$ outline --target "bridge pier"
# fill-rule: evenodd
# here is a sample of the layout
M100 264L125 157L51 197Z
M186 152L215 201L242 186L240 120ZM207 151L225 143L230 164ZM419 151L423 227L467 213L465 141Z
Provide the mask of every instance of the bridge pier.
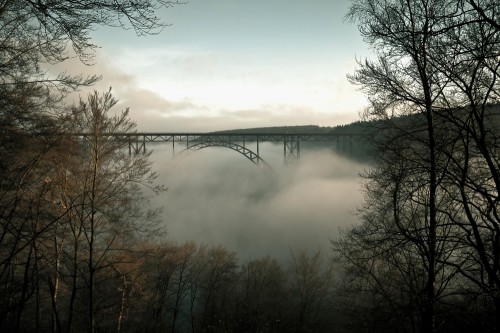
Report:
M353 148L352 143L352 135L344 135L346 136L339 137L337 138L336 143L337 149L351 149Z
M296 163L300 158L300 142L297 137L293 136L286 135L284 138L284 160L285 164Z
M129 155L132 155L132 153L137 154L141 153L145 154L146 152L146 140L144 136L140 135L128 135ZM142 137L142 141L140 141L139 137Z

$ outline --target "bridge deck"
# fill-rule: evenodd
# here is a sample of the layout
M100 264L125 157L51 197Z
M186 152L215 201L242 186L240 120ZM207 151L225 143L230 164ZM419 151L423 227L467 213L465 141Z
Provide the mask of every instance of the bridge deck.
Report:
M206 133L184 132L173 133L151 132L138 132L136 133L110 133L106 135L112 136L128 138L134 141L157 142L182 142L205 141L219 141L223 142L232 141L257 141L261 142L286 141L290 139L296 141L339 141L350 140L355 137L360 137L360 134L340 133Z
M181 142L186 143L186 149L203 148L214 146L222 146L230 148L244 155L257 165L262 160L259 150L259 144L265 142L283 142L284 146L283 154L286 162L299 160L300 156L300 142L309 141L337 142L337 145L341 144L345 145L352 146L353 138L361 138L362 134L344 133L267 133L251 132L247 133L219 132L204 133L188 132L137 132L133 133L106 133L101 135L111 137L128 143L129 154L146 153L146 144L165 142L171 142L174 148L176 142ZM245 147L245 143L256 143L256 152L250 150ZM92 135L87 133L73 133L73 135L84 137Z

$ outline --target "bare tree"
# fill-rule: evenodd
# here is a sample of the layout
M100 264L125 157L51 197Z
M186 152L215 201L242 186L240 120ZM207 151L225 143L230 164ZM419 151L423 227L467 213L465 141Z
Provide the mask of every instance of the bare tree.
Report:
M361 63L358 71L350 78L370 95L372 107L367 114L372 117L388 119L395 115L422 114L426 136L417 135L413 128L393 133L389 140L400 140L403 134L422 147L412 155L403 155L404 150L385 160L378 160L376 176L382 178L390 163L413 165L409 170L420 170L421 185L427 198L418 200L425 213L422 217L424 234L407 225L398 233L415 244L415 239L425 240L419 246L427 273L425 309L422 330L434 331L434 304L438 298L436 284L439 271L458 272L489 294L494 304L500 303L496 300L498 285L498 219L497 206L499 175L496 109L490 105L498 103L499 31L496 22L498 4L493 1L370 1L353 1L348 17L359 24L361 33L378 54L378 61ZM390 179L386 178L389 184L406 187L414 181L409 177ZM397 202L402 203L409 191L395 191ZM441 249L452 249L450 254L442 255ZM443 230L448 230L446 238L441 237ZM377 181L368 184L377 189ZM368 186L368 191L377 191Z
M462 234L460 241L470 249L461 264L451 263L465 276L490 297L496 309L494 317L499 318L500 312L500 301L498 294L500 287L500 238L498 202L500 198L499 112L498 105L500 97L499 83L500 65L498 58L500 54L500 29L484 16L494 14L498 4L492 2L466 1L462 8L463 18L457 18L452 21L456 27L443 34L442 43L435 46L436 51L432 58L433 67L447 80L446 90L447 94L442 98L446 106L437 116L447 122L459 135L453 145L440 147L441 152L447 156L450 162L446 175L446 187L455 189L450 193L457 193L450 198L455 201L462 214L454 219ZM497 321L496 329L500 331L500 325ZM464 25L459 25L463 21L469 22ZM475 10L470 10L470 3Z
M97 92L90 94L87 101L82 100L79 105L73 109L72 117L73 131L81 134L82 145L81 151L73 152L79 162L77 169L68 170L73 178L73 186L70 192L64 193L66 203L71 204L72 230L75 251L84 251L79 254L74 252L78 272L86 272L83 277L87 290L89 331L94 331L96 326L96 291L100 282L97 278L102 270L107 270L113 266L119 252L133 250L127 244L134 239L157 234L155 212L140 208L148 198L142 194L141 186L156 194L165 190L162 186L155 185L156 174L152 172L148 154L129 156L125 147L128 143L107 134L112 133L129 133L135 125L128 118L128 109L113 117L107 113L117 103L109 91L100 96ZM85 269L79 266L80 255L84 255L86 265Z
M180 2L163 0L149 1L92 1L88 0L80 1L35 1L25 0L19 1L5 0L0 3L0 54L2 54L0 82L1 86L24 84L30 84L55 85L58 89L75 88L83 84L87 85L95 81L96 77L84 79L80 76L71 76L63 73L54 78L46 76L40 67L40 63L47 63L52 64L62 62L75 55L85 63L90 63L94 55L94 50L97 46L93 44L90 38L90 32L98 26L109 26L127 29L132 28L139 35L157 34L168 25L156 14L161 8L170 7Z
M422 330L428 332L434 331L434 305L436 298L435 286L437 257L437 199L438 179L436 141L434 118L434 111L436 100L441 93L440 80L430 65L429 52L436 38L434 31L443 27L447 17L454 15L449 9L455 8L451 1L407 1L399 0L379 2L364 0L354 0L347 17L359 23L360 32L367 42L375 47L378 57L376 62L367 61L358 63L360 67L350 79L353 83L359 84L370 97L373 107L369 111L373 116L382 117L392 114L419 113L424 116L426 127L426 143L427 151L422 157L429 167L425 170L426 176L428 217L425 221L426 236L425 245L427 276L425 291L425 312L423 318Z
M60 226L69 215L77 216L73 206L74 202L65 202L53 197L60 177L53 173L55 160L59 159L50 156L58 152L55 148L61 143L59 114L63 111L62 99L66 94L83 86L88 86L99 80L98 76L86 77L64 73L54 74L47 73L47 67L76 56L86 64L92 64L95 46L90 39L90 32L103 25L134 29L138 35L156 34L168 25L155 14L162 8L170 7L178 2L166 1L54 1L6 0L0 2L0 152L2 156L0 163L0 245L2 249L0 257L0 273L1 295L6 297L0 312L0 326L11 325L13 316L20 322L26 304L35 296L37 307L43 304L43 293L40 289L40 282L47 279L43 275L52 275L48 278L52 302L53 330L61 330L58 315L58 297L63 248L68 244L64 242L68 229ZM84 234L81 226L72 225L73 239L80 239ZM56 259L52 262L47 249L49 242L54 245ZM44 262L54 267L54 271L47 271ZM80 249L75 245L75 263ZM23 271L21 284L18 278Z
M217 246L208 249L204 258L204 270L199 281L200 291L198 301L200 306L199 323L201 331L228 331L233 320L229 317L233 312L231 301L232 292L236 285L237 279L237 273L236 254L227 250L221 246Z
M281 266L277 260L268 256L264 258L250 261L245 265L241 266L238 288L238 293L236 322L235 326L241 331L252 331L257 332L269 330L277 330L284 325L285 308L289 299L286 288L287 277Z
M384 327L402 331L406 330L413 331L422 330L423 319L426 314L427 295L421 291L426 290L428 270L428 255L427 251L429 210L428 205L428 181L427 174L428 166L422 160L426 150L426 137L425 120L417 115L389 123L383 122L378 134L386 132L389 139L381 139L380 144L374 152L374 162L377 167L365 173L365 200L359 212L360 224L343 234L340 240L333 245L347 271L346 290L357 291L363 301L351 303L364 309L364 314L373 317L366 322L371 330L384 331ZM458 247L455 242L456 230L452 225L450 218L460 213L453 211L453 203L439 191L436 200L438 211L436 215L436 250L434 311L441 319L444 305L456 291L456 270L443 263L455 255ZM435 320L437 326L442 327L446 319ZM440 142L449 140L437 134ZM444 171L438 168L440 180Z
M333 277L333 267L330 262L323 262L323 257L319 250L310 256L306 251L302 250L297 254L291 253L290 274L290 298L294 301L293 314L295 321L294 326L296 330L303 331L312 331L320 332L329 330L329 323L325 323L323 315L328 311L324 311L331 308L330 301L331 292Z
M498 22L498 15L500 7L497 1L491 0L467 0L466 2L472 6L477 12L481 18L498 30L500 30L500 25Z

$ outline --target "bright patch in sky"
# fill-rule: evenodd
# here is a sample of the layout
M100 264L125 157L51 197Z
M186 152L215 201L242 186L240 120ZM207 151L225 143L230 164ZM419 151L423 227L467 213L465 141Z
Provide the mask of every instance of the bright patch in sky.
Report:
M112 86L116 96L124 106L130 106L140 130L191 130L204 131L233 128L312 124L330 126L353 121L366 104L366 98L347 81L346 74L354 72L356 55L364 57L368 54L354 25L342 21L349 1L316 0L308 2L278 0L271 2L261 0L249 2L222 0L207 1L193 0L187 4L164 10L165 20L174 24L158 35L139 38L130 31L111 29L99 29L94 38L103 48L96 57L96 69L103 73L102 88Z

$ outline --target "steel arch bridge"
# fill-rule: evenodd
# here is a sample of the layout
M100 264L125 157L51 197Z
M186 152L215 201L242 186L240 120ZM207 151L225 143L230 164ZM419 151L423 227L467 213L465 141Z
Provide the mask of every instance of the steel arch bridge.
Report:
M270 166L263 159L259 150L259 145L263 142L283 142L283 155L285 163L296 163L300 158L300 142L330 142L334 144L339 148L352 149L354 141L358 141L364 137L361 133L337 133L333 132L327 133L282 133L254 132L248 131L243 133L233 132L224 132L199 133L193 132L161 132L107 133L103 135L109 137L124 143L128 148L129 155L143 153L147 152L146 146L156 143L171 143L175 155L175 150L176 144L181 144L182 150L190 151L194 151L210 147L224 147L235 151L243 155L253 163L260 166L265 167ZM86 133L74 133L73 135L85 137L91 135ZM245 146L250 143L256 149L252 150Z
M207 141L203 142L194 143L183 150L178 154L184 154L187 152L191 152L199 150L210 147L223 147L228 148L237 152L243 155L253 163L258 166L262 168L268 169L272 169L270 165L256 153L242 145L233 142L215 141Z

